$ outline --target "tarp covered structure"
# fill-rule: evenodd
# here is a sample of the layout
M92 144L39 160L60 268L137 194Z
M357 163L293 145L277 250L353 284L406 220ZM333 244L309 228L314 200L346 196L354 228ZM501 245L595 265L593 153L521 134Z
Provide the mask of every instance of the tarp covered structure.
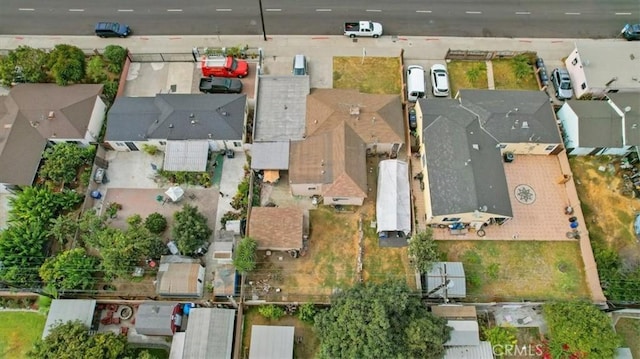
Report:
M177 186L173 186L168 189L165 193L173 202L176 202L183 198L184 193L184 191L181 187Z
M408 164L405 162L397 160L384 160L379 163L377 197L376 210L377 232L390 231L402 231L408 236L411 230L411 209L410 198Z

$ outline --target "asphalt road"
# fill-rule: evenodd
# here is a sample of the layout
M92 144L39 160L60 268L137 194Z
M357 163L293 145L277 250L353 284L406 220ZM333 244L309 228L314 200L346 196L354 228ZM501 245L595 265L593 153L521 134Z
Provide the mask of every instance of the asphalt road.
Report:
M509 37L607 38L616 36L626 22L640 22L640 3L636 0L538 0L534 1L516 0L394 0L324 0L262 0L265 27L267 35L340 35L344 21L371 20L383 23L385 35L436 36ZM128 0L87 1L83 0L0 0L0 34L47 35L90 35L97 21L117 21L130 25L135 35L231 35L262 34L259 0Z

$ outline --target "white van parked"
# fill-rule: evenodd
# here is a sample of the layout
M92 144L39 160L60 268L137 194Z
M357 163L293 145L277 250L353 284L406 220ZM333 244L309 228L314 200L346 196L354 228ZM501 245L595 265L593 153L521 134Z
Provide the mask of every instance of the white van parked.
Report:
M420 66L416 65L410 65L407 69L407 97L408 101L412 102L416 102L420 98L425 98L425 83L424 68Z

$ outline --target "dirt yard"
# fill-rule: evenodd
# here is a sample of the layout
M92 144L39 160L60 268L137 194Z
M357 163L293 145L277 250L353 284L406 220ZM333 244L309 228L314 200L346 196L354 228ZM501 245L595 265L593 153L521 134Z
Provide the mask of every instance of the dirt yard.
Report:
M333 88L339 88L348 89L357 88L361 93L378 94L400 94L402 86L400 61L398 57L333 57Z
M301 342L294 341L294 350L293 359L299 359L314 358L319 346L319 340L313 331L313 327L299 320L295 316L286 315L280 319L275 321L269 320L265 318L258 313L257 307L252 307L245 312L244 323L244 329L242 341L242 353L239 358L248 358L249 354L251 334L251 329L252 325L264 325L291 326L295 326L294 338L301 338Z
M592 242L606 243L610 247L618 252L626 265L631 266L640 265L640 242L636 239L633 228L633 223L636 215L640 210L640 199L623 196L620 190L623 182L618 161L608 156L581 156L570 158L570 162L587 227L589 231ZM605 170L604 172L600 170L601 165Z

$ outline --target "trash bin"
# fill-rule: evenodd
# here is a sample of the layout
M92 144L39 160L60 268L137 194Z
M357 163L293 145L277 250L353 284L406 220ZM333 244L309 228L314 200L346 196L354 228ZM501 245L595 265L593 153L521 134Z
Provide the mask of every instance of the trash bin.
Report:
M95 199L99 199L103 196L102 195L99 191L95 190L91 192L91 197Z

